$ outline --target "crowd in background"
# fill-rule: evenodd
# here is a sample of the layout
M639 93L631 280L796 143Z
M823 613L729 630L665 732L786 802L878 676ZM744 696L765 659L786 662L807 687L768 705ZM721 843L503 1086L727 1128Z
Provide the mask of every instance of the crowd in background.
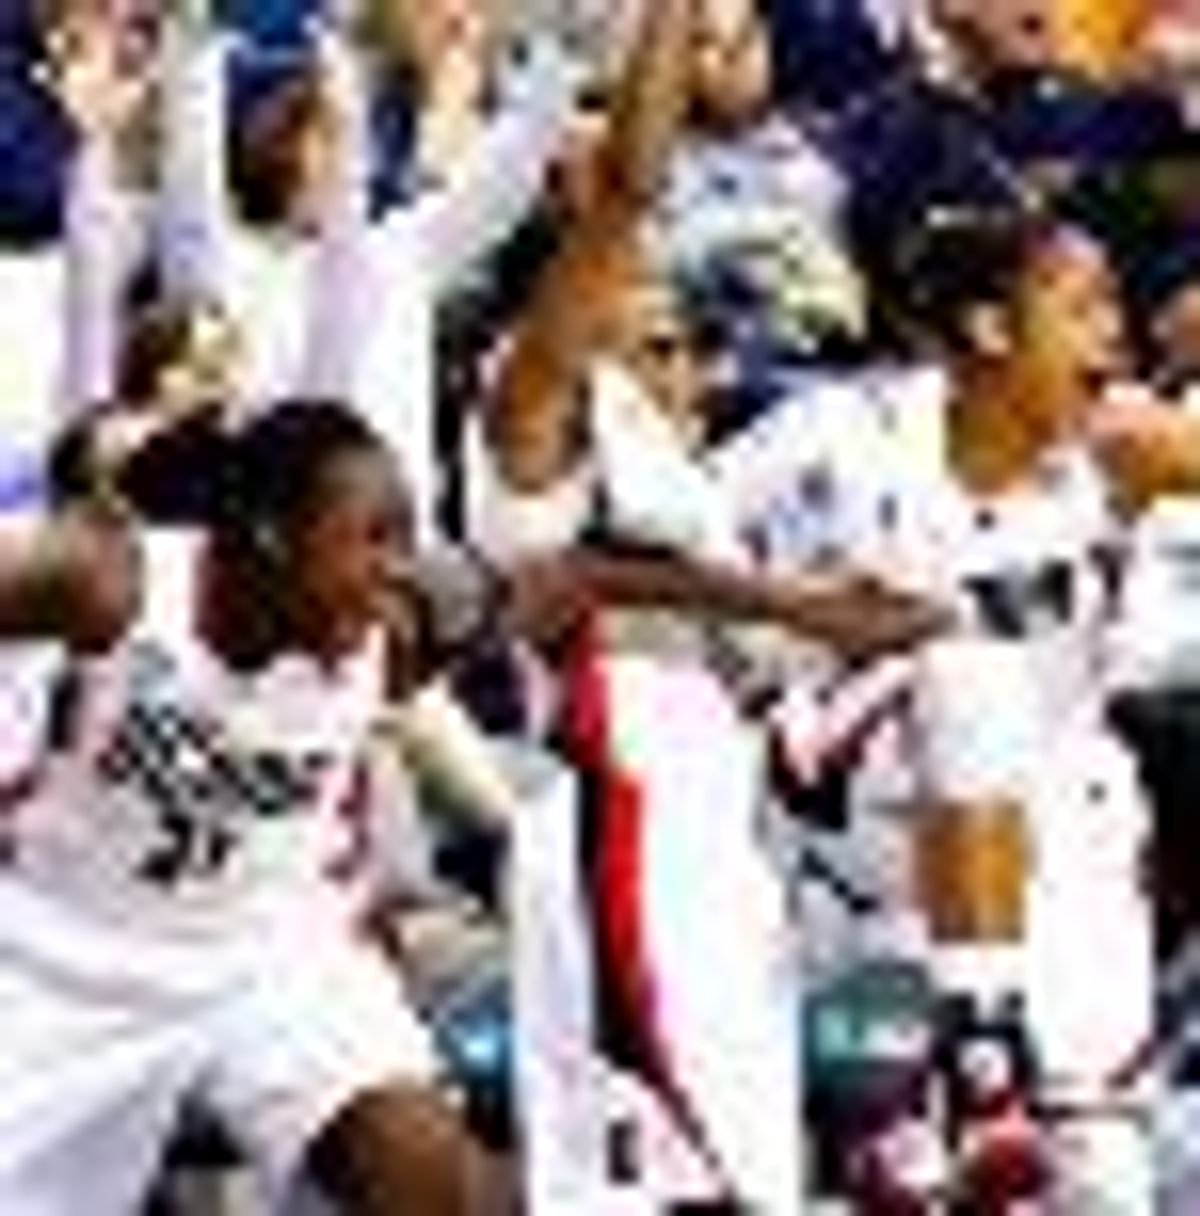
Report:
M1200 482L1200 9L1181 0L141 0L0 0L0 506L18 516L102 484L159 522L189 521L212 507L203 470L211 435L286 397L338 398L356 407L392 447L412 498L413 529L432 561L466 550L500 567L604 537L640 576L595 575L614 600L813 634L837 660L739 645L715 628L707 662L736 693L738 711L781 744L772 796L795 813L763 828L793 907L796 1025L808 1026L803 1064L773 1047L750 1006L767 980L733 960L754 916L698 933L689 967L724 967L747 1003L728 1014L763 1051L732 1078L698 1048L695 1064L719 1094L715 1154L744 1155L725 1182L772 1213L798 1176L856 1195L848 1211L913 1213L879 1156L897 1128L847 1109L849 1057L822 1028L922 1017L927 976L907 878L896 876L911 833L893 817L853 809L895 801L890 772L871 773L856 796L862 731L889 697L887 657L925 634L896 555L928 433L929 364L962 373L963 397L991 373L986 335L960 333L952 310L1007 297L1018 239L998 232L1014 215L1084 233L1106 252L1122 332L1082 370L1115 399L1099 440L1134 468L1124 522L1156 496L1145 467L1191 491ZM574 652L545 663L477 630L434 731L454 718L452 762L434 748L415 801L393 757L376 757L373 795L405 809L381 846L389 926L478 1130L503 1154L550 1118L516 1097L512 914L541 904L508 870L520 816L456 715L465 713L492 738L554 743L590 781L611 777L570 710L581 681ZM1122 561L1149 585L1161 547L1183 569L1181 598L1129 595L1122 722L1150 802L1176 809L1154 850L1162 1029L1148 1069L1186 1094L1197 1064L1189 1034L1200 882L1187 816L1200 659L1200 522L1175 502L1129 530ZM1159 1194L1082 1189L1059 1210L1073 1216L1195 1210L1191 1107L1184 1097L1163 1123ZM710 782L708 812L742 759L704 682L665 694L648 682L641 709L671 719L676 695L692 706L661 747L712 752L682 780ZM706 567L685 587L637 566L677 547L713 564L781 573L860 566L872 576L832 591L833 621L798 594L780 610L766 582L723 583ZM3 781L18 782L52 716L36 647L4 654ZM752 866L740 888L736 841L710 887L695 876L727 838L697 829L670 882L700 884L689 908L758 890ZM810 1135L794 1178L756 1126L804 1100ZM847 720L813 731L774 706L780 686L797 680ZM475 589L447 557L435 609L456 625ZM762 1094L787 1069L808 1076L803 1100L780 1082L777 1105ZM835 698L843 668L868 674L848 709ZM1113 974L1135 986L1139 972L1114 937ZM1125 1168L1120 1150L1100 1149L1100 1174ZM115 48L94 32L114 20L123 32ZM714 508L696 470L724 496Z

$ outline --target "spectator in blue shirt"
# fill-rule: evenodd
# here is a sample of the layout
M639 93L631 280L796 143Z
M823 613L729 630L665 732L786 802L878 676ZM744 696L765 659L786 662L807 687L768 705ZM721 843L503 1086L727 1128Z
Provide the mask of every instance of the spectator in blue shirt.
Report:
M1093 190L1096 182L1115 171L1152 160L1174 145L1180 131L1180 114L1172 98L1144 87L1079 79L1061 64L1049 21L1050 5L1029 9L1020 25L1006 24L1005 7L981 2L964 18L942 22L941 58L910 56L879 84L844 107L833 124L832 148L850 184L850 221L861 257L884 292L897 240L931 207L1012 205L1037 196L1055 206Z

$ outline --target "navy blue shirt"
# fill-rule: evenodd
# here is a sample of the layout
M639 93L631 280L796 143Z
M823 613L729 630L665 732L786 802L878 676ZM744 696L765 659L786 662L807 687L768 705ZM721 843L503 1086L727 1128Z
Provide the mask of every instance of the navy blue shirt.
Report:
M894 66L892 52L883 44L878 30L858 0L759 0L759 6L770 32L776 90L780 100L837 109Z
M996 78L986 89L971 94L932 83L911 71L897 72L870 94L845 107L834 127L831 150L851 185L851 224L859 239L871 247L888 241L934 205L996 205L1019 201L1028 168L1045 162L1066 165L1076 179L1110 168L1146 163L1172 152L1181 137L1182 122L1175 104L1164 96L1140 89L1108 90L1069 78L1022 74Z
M18 247L55 239L61 232L73 133L55 98L36 81L34 70L38 55L38 41L31 13L31 0L0 0L0 243ZM236 59L231 86L235 114L296 71L303 62L307 23L319 6L319 0L222 0L221 19L245 33L255 51ZM388 82L378 93L374 110L377 156L373 192L378 205L391 205L402 196L403 170L408 161L413 129L411 95L404 81Z
M67 164L72 143L71 130L55 99L35 79L34 69L38 56L38 41L30 0L0 0L0 242L17 245L51 239L59 231Z

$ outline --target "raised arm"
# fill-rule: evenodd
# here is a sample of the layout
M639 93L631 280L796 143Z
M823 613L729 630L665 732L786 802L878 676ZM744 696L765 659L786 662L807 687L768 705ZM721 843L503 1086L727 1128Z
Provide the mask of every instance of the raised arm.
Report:
M322 203L315 264L310 278L302 379L307 392L350 399L355 396L359 371L374 318L369 313L371 294L363 285L369 272L371 145L369 112L365 74L342 25L331 20L318 36L317 51L322 87L336 129L333 163Z
M426 127L422 143L426 171L432 180L408 217L398 212L394 221L416 223L422 247L430 261L434 291L440 296L453 289L519 226L542 196L554 158L565 148L582 80L581 67L549 38L531 42L524 62L517 67L495 117L481 117L472 136ZM433 96L428 105L433 116L452 105ZM436 149L453 143L455 155ZM456 71L453 59L446 66L447 75ZM466 102L453 103L461 111ZM460 118L454 127L466 126Z
M208 0L178 0L163 27L161 55L162 73L161 104L162 152L155 221L160 263L167 291L221 302L226 292L230 243L233 223L226 149L226 130L229 39L212 24Z
M590 188L573 216L561 251L544 275L525 315L517 325L486 420L490 445L503 475L518 489L535 493L562 477L576 460L579 429L579 392L583 372L600 345L615 298L636 271L638 259L638 225L657 190L685 107L688 74L692 0L656 0L645 3L642 29L612 101L607 132L596 148L588 173Z
M116 20L102 15L79 15L53 32L49 40L49 70L57 96L76 133L76 148L70 173L66 217L65 339L60 400L71 415L113 394L122 298L136 252L136 209L130 190L123 184L120 145L137 111L145 104L149 81L149 64L131 65L123 61Z

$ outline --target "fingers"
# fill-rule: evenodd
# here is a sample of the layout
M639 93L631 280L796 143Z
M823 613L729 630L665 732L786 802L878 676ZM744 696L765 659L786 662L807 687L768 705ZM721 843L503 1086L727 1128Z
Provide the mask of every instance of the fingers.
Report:
M129 23L105 7L81 6L74 8L46 34L44 58L35 70L37 78L54 94L78 130L86 134L114 134L124 128L148 97L156 67L155 45L149 30L139 23Z

